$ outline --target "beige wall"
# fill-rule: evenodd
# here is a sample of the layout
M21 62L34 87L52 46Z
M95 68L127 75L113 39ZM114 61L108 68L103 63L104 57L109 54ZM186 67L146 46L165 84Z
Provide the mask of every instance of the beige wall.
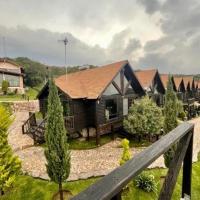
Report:
M21 73L21 68L11 63L7 62L0 62L0 69L3 69L14 72ZM23 76L19 76L20 78L20 82L19 80L20 84L19 87L9 87L10 92L11 91L15 91L17 88L18 93L22 94L24 93L24 89ZM0 86L1 88L1 84Z

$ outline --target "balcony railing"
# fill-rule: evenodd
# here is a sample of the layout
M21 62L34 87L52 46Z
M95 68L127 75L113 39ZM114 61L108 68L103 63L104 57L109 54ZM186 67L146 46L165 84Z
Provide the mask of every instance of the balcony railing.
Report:
M194 125L189 123L185 122L163 137L140 153L135 156L130 160L123 165L112 171L112 172L105 176L87 189L71 199L76 200L121 200L121 194L123 189L128 183L145 169L159 157L166 152L169 148L175 144L177 144L177 149L175 153L174 157L170 164L169 169L164 182L158 200L170 200L176 183L179 172L183 163L182 193L181 196L183 197L187 195L191 198L191 182L192 162L193 140L193 135Z

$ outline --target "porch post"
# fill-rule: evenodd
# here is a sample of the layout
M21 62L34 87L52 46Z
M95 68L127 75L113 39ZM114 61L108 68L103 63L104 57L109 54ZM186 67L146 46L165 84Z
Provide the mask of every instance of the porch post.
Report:
M183 164L183 171L182 188L182 197L183 199L185 195L186 195L190 196L190 200L191 198L191 183L192 179L191 181L192 175L192 164L193 148L193 134L194 130L192 130L192 135L186 152Z

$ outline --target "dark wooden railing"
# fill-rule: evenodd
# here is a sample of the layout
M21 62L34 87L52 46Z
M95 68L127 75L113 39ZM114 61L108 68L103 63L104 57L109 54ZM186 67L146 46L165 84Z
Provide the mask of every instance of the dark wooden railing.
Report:
M139 174L159 157L166 152L169 148L175 144L177 144L177 149L174 157L170 164L169 169L164 182L158 200L170 200L176 183L179 172L183 163L182 193L181 196L183 197L187 195L191 198L191 183L192 161L193 141L193 137L194 125L189 123L185 122L150 146L130 160L107 175L105 176L87 189L71 199L76 200L120 200L122 191L125 186L135 177Z
M44 136L45 138L44 134L45 136L45 130L46 120L48 119L44 118L37 126L32 128L31 131L31 133L33 137L34 141L35 144L39 144L44 143L45 139Z
M23 134L27 134L30 133L31 128L37 124L36 119L35 113L29 113L29 117L24 123L22 126L22 132Z

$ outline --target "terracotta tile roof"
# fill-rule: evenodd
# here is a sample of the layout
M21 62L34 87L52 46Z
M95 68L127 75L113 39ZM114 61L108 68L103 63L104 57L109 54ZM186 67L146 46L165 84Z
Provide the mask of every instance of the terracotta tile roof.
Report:
M138 79L143 88L146 89L152 86L152 83L157 71L156 69L151 69L149 70L143 70L135 71L136 76Z
M169 79L169 75L167 74L162 74L160 75L161 79L161 80L166 90L167 87L168 79Z
M174 81L176 88L177 92L183 79L182 77L175 77L174 75Z
M198 80L197 83L197 88L200 89L200 80Z
M63 75L55 79L55 82L58 87L72 98L80 98L97 99L112 80L117 74L123 66L124 66L129 63L127 62L129 61L126 60L122 61L103 66L92 69L88 69L81 71L80 71L66 75Z
M190 83L190 88L192 88L193 76L183 76L183 80L185 88L187 88L188 83Z

